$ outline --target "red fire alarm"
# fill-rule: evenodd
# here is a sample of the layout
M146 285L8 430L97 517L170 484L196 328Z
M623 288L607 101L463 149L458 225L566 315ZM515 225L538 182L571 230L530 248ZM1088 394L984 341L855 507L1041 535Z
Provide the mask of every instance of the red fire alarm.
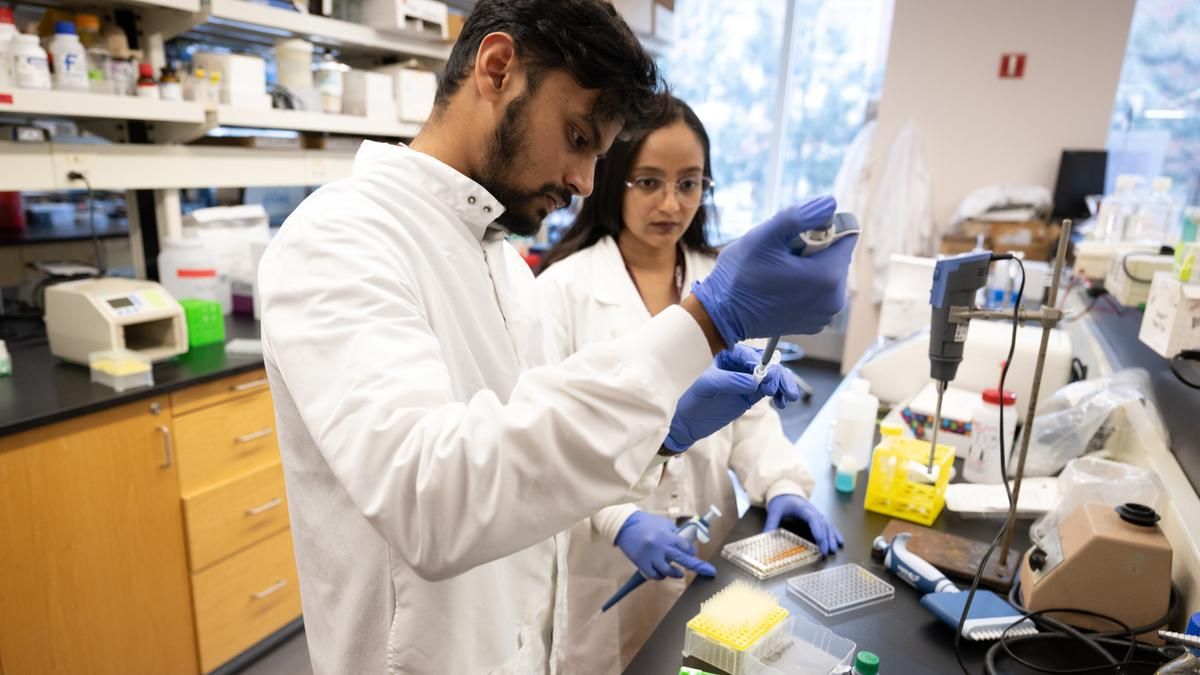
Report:
M999 76L1002 79L1019 79L1023 77L1026 61L1026 53L1007 53L1002 55L1000 63Z

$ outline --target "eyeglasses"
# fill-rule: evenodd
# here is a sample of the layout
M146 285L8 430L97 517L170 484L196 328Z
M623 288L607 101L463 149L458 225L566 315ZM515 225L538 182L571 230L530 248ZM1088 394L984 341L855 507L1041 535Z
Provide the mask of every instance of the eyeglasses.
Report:
M689 208L699 206L711 192L715 184L709 177L685 177L673 184L678 204ZM662 193L667 186L667 181L661 178L652 176L641 176L625 181L625 185L640 195L647 198L654 197Z

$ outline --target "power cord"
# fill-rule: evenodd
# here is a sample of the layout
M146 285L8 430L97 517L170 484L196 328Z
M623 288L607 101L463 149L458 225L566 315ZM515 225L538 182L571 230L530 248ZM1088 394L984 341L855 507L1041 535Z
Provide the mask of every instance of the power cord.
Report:
M1007 475L1007 463L1005 449L1004 418L1003 399L1000 406L999 439L1001 481L1004 486L1010 507L1010 515L985 552L969 590L954 638L954 647L956 660L965 675L971 675L962 659L961 642L964 627L984 572L991 557L997 549L1005 531L1015 519L1015 510L1011 508L1013 498ZM1021 280L1014 302L1010 345L1007 357L1003 363L999 386L1002 398L1007 375L1013 359L1020 322L1020 310L1024 296L1026 277L1025 269L1021 260L1010 253L992 256L992 261L1017 260L1021 273Z
M83 182L87 190L88 227L92 239L97 266L102 277L106 273L107 267L99 237L95 227L94 212L95 207L94 198L94 192L90 182L84 174L76 171L70 171L67 176L69 180Z
M1179 381L1190 388L1200 390L1200 350L1184 350L1172 358L1169 363L1172 372ZM1190 370L1190 373L1185 373L1185 370Z

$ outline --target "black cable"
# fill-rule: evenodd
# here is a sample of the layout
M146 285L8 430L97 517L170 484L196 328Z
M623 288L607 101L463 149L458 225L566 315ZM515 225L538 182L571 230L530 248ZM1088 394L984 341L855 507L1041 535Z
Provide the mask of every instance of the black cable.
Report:
M1189 377L1196 378L1196 374L1187 377L1182 370L1185 362L1195 362L1200 361L1200 350L1184 350L1172 358L1169 362L1170 369L1177 379L1185 385L1193 389L1200 389L1200 379L1189 379ZM1200 369L1196 365L1192 365L1193 373L1200 373Z
M1083 669L1056 669L1039 666L1032 669L1043 672L1056 673L1073 673L1109 671L1121 673L1125 667L1137 665L1157 668L1171 659L1159 647L1138 642L1131 645L1135 654L1139 650L1153 653L1158 657L1158 661L1151 661L1128 659L1116 664L1109 664ZM1035 634L1008 638L1009 645L1035 642L1073 640L1072 636L1056 633L1039 633ZM1002 648L1002 642L997 642L988 649L985 655L985 672L989 675L997 675L996 663L997 658ZM1105 638L1095 640L1100 643L1109 644L1115 647L1127 645L1122 641Z
M1133 627L1132 631L1137 635L1145 634L1167 625L1178 610L1180 599L1180 594L1177 587L1172 582L1170 589L1168 609L1163 616L1145 625ZM1028 611L1019 597L1020 580L1018 577L1010 589L1007 599L1010 605L1024 615L1028 615ZM1121 634L1119 631L1110 633L1101 632L1093 634L1099 637L1109 637Z
M1013 317L1013 326L1008 355L1002 368L1000 383L1001 398L999 439L1000 451L1001 480L1004 486L1010 507L1010 516L1016 516L1013 506L1013 496L1007 478L1007 464L1005 456L1003 413L1003 392L1006 379L1014 355L1020 321L1019 316L1025 288L1025 270L1020 260L1011 254L993 255L992 261L1016 259L1020 267L1022 279L1014 300ZM954 638L954 647L956 659L964 674L971 675L962 660L961 647L962 633L972 604L988 562L999 545L1004 533L1014 518L1005 518L1005 523L985 552L969 590Z
M1128 253L1123 255L1121 259L1121 265L1124 272L1129 279L1135 282L1142 283L1151 283L1152 279L1141 278L1134 275L1130 270L1128 266L1128 258L1133 255L1148 255L1144 253Z
M70 171L67 176L69 180L83 182L87 189L88 228L92 239L96 261L96 265L100 272L100 276L104 276L107 270L107 267L99 237L95 227L94 216L94 192L90 182L84 174L76 171Z
M1066 675L1104 670L1114 666L1120 666L1131 659L1135 650L1136 637L1128 625L1118 620L1090 610L1056 608L1041 610L1027 614L1021 619L1008 626L1002 633L998 643L1010 658L1026 667L1036 671ZM1064 633L1063 637L1069 637L1087 645L1108 662L1105 666L1062 669L1040 666L1023 659L1012 652L1010 641L1005 639L1009 630L1027 619L1037 622L1049 619L1043 616L1050 613L1066 613L1097 618L1119 625L1129 637L1129 647L1124 658L1119 662L1092 637L1084 635L1081 631L1062 622L1049 620L1055 629L1060 630Z

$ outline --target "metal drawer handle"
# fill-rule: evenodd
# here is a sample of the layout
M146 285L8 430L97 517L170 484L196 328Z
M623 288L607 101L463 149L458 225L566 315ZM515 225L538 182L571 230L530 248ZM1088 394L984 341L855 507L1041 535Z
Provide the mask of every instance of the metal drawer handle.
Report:
M272 427L268 427L252 433L237 437L234 439L236 443L247 443L270 435L273 431Z
M157 429L163 435L164 453L164 463L160 465L160 468L170 468L173 463L173 451L170 428L166 426L158 426Z
M284 588L288 583L286 579L278 579L275 583L259 592L250 594L253 600L261 600Z
M282 498L276 497L256 507L250 508L245 511L246 516L254 516L262 514L281 505L283 502Z
M232 386L231 390L235 392L242 392L266 386L268 385L268 380L265 378L261 378Z

